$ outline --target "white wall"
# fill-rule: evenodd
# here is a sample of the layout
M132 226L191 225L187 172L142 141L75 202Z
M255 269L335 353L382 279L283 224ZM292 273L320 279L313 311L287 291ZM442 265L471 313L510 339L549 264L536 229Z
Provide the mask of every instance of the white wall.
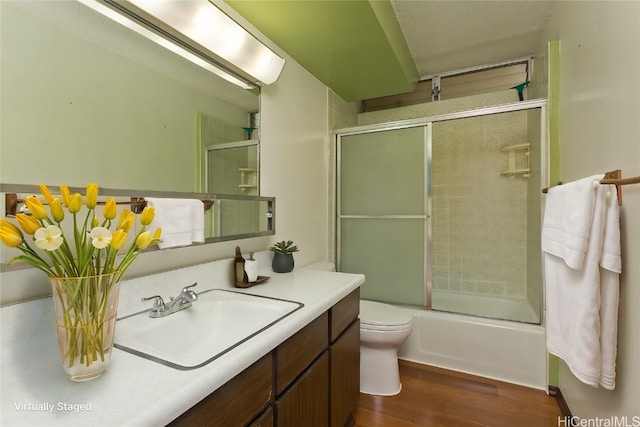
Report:
M328 242L328 218L327 214L329 141L328 122L328 88L291 59L289 60L282 75L277 83L263 89L261 101L261 149L260 166L262 194L276 197L276 240L293 240L301 251L294 256L298 265L326 259Z
M583 177L621 168L624 176L640 176L640 90L637 84L640 66L640 2L569 2L559 1L556 5L547 29L545 41L560 40L560 172L562 181L567 182ZM623 186L623 204L621 211L623 270L621 277L617 371L617 386L615 391L595 389L580 383L562 362L560 367L559 386L574 415L589 419L619 416L640 416L640 311L636 306L640 300L640 201L640 185ZM546 45L540 49L546 51Z

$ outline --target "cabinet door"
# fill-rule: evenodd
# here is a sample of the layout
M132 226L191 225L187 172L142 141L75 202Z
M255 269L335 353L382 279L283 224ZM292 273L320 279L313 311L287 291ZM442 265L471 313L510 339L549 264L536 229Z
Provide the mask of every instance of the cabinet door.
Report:
M331 375L330 379L331 399L331 427L342 427L346 425L353 425L352 414L358 404L360 380L360 335L359 320L356 319L334 343L330 349L330 368Z
M276 418L278 427L327 427L329 423L329 356L326 350L280 398L276 404Z
M230 427L246 425L272 401L272 355L270 353L258 361L197 404L170 424L171 427L182 426L221 426Z

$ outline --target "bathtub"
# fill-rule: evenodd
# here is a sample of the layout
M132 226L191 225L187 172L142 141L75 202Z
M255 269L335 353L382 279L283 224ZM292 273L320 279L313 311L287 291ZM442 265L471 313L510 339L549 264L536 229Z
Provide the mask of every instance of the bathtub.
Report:
M467 314L476 316L538 324L540 323L539 311L533 308L527 299L515 297L501 296L481 295L439 290L433 290L432 297L432 307L438 311Z
M548 375L545 331L542 326L537 325L478 317L474 316L406 307L399 307L409 312L413 318L413 330L411 336L399 349L398 356L401 359L485 377L547 391Z

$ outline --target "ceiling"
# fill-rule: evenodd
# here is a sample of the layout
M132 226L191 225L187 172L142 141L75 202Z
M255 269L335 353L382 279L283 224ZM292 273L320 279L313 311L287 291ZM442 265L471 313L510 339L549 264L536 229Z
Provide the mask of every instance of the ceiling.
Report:
M362 100L412 91L418 81L432 75L531 56L536 51L555 1L406 0L225 0L229 5L319 79L347 101Z

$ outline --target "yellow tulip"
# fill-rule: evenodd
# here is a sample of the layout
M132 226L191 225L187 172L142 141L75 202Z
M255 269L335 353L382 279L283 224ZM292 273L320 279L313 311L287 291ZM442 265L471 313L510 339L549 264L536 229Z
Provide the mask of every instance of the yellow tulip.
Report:
M41 193L44 197L48 204L51 204L53 197L50 192L48 188L45 184L40 184L39 187Z
M98 227L99 225L99 221L98 217L94 215L91 224L92 228Z
M122 211L117 228L123 230L127 232L131 229L134 223L135 219L135 215L130 210L126 209Z
M62 201L65 207L69 207L71 199L71 197L69 189L67 185L62 185L60 188L61 195L62 197Z
M145 231L138 236L136 240L136 245L139 249L143 250L147 248L152 242L152 236L150 232L149 231Z
M116 251L122 248L124 245L126 241L127 237L127 233L124 231L120 229L118 229L113 233L111 242L110 243L111 248L115 249Z
M50 206L51 213L54 220L59 223L63 221L64 217L64 211L63 211L61 202L59 198L51 198L53 199L49 202Z
M161 237L162 229L163 228L159 227L154 231L153 238L153 240L156 241L161 241Z
M76 213L80 211L82 207L82 197L79 193L75 193L70 197L70 201L68 207L70 213Z
M97 203L98 193L98 185L94 183L90 183L87 185L86 196L86 206L90 209L94 209Z
M117 214L117 208L115 199L111 198L107 198L103 212L104 218L108 220L111 220L115 218Z
M30 196L25 199L25 204L26 202L27 207L34 217L38 220L42 220L46 218L47 214L46 210L43 204L38 198L34 196Z
M145 207L141 215L141 219L140 220L142 225L146 226L152 223L155 216L155 208L153 207L148 206L146 207Z
M26 234L33 235L37 229L41 227L40 223L36 219L29 215L19 213L16 214L16 218L21 227Z
M12 247L16 247L20 245L23 241L23 237L22 233L19 228L9 221L4 219L0 218L0 240L7 246Z
M0 228L0 241L4 244L9 247L17 247L23 242L23 238L17 235L12 233L11 231Z
M2 218L0 218L0 229L10 230L9 231L15 234L19 234L21 233L19 228L14 224L10 221Z

